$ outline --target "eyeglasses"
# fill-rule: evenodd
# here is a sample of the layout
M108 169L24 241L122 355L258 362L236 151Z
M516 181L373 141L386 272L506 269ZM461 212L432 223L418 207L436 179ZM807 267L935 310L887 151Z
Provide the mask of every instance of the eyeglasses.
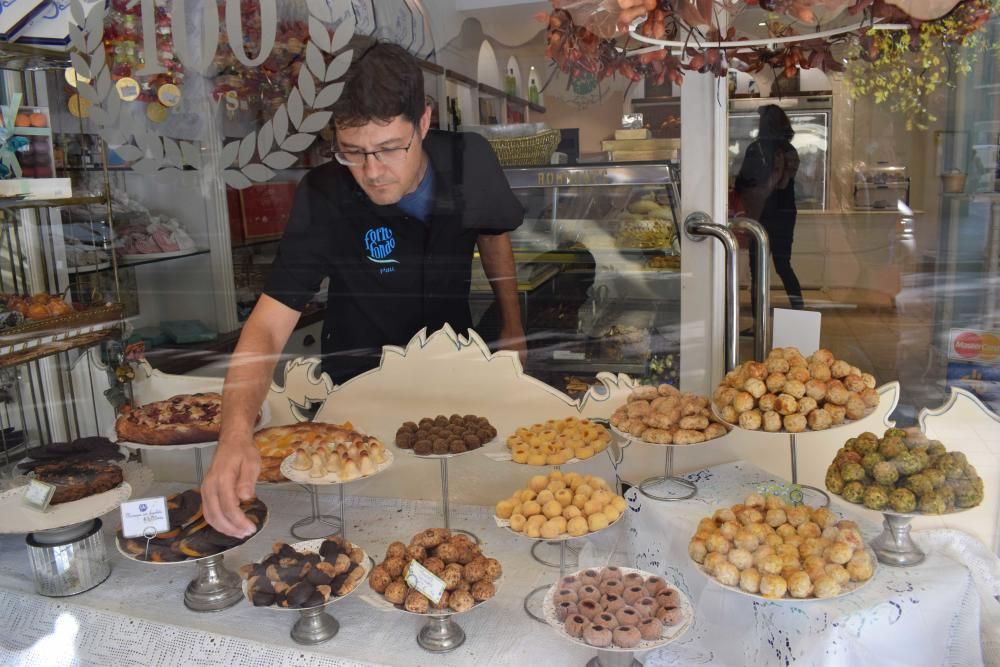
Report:
M405 158L415 139L417 133L417 129L415 126L409 142L405 147L393 148L389 148L373 151L335 151L333 154L337 162L345 166L352 167L360 167L365 165L367 156L371 155L378 161L384 164L393 164L402 162Z

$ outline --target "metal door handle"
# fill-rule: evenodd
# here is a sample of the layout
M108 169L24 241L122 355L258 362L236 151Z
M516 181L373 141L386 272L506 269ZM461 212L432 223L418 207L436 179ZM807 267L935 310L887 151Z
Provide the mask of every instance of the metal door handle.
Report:
M754 353L757 361L763 362L768 354L770 346L770 325L769 321L770 309L769 299L770 293L770 259L769 238L767 232L759 222L747 217L737 217L730 222L731 226L746 231L754 236L758 249L756 260L757 287L756 302L756 308L754 314ZM755 261L752 256L750 260Z
M723 246L725 254L725 343L724 347L726 372L734 369L738 360L739 322L738 245L734 234L728 226L713 222L710 216L703 212L695 212L687 216L684 222L685 234L689 240L700 242L709 237L717 239Z

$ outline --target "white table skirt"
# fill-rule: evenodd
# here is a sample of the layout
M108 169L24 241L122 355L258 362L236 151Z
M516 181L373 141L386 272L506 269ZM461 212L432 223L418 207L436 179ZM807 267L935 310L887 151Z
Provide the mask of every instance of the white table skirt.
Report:
M495 526L492 508L452 505L452 526L471 530L483 540L485 553L499 558L504 568L504 581L496 597L478 609L453 617L467 633L466 643L450 654L434 655L419 648L415 638L424 621L413 615L376 609L363 598L374 594L366 584L345 600L327 608L340 623L340 631L332 640L314 647L299 646L288 635L298 613L255 608L244 602L218 613L198 614L183 605L184 588L197 571L194 565L155 566L126 560L116 550L110 535L120 525L117 512L105 516L107 547L114 566L107 582L76 597L56 599L35 595L23 536L0 535L0 605L14 613L0 613L0 664L66 665L74 663L125 666L140 665L430 665L583 665L595 653L560 639L552 629L529 618L522 609L523 598L532 588L555 581L558 571L538 564L528 555L531 543ZM391 541L406 540L423 528L443 525L440 503L347 497L348 538L380 560ZM287 531L293 522L309 514L308 494L293 485L257 489L269 509L269 521L262 534L225 556L225 566L235 571L240 565L268 554L274 540L296 541ZM609 529L586 553L606 563L617 544L625 542L623 526ZM320 496L322 512L339 515L338 497ZM185 487L177 484L156 484L146 495L166 494ZM432 478L432 491L439 487Z
M1000 593L1000 561L980 543L957 531L930 531L914 534L929 555L923 564L913 568L895 568L882 565L870 583L852 595L833 600L794 604L762 601L735 593L709 582L687 555L687 545L699 520L719 509L739 502L774 477L750 464L736 461L687 476L700 485L696 498L681 502L656 502L631 489L627 496L630 506L629 544L637 567L664 573L692 598L696 609L696 624L683 640L646 657L645 666L709 664L732 665L958 665L966 666L984 664L980 640L981 604L995 625L998 605L992 597ZM834 511L858 522L867 542L881 531L881 515L832 497ZM945 555L946 550L966 564Z
M506 579L496 598L480 609L454 617L467 633L466 643L452 654L434 655L421 650L414 639L423 621L410 615L377 610L364 599L373 593L366 587L328 609L341 623L340 633L328 643L306 648L293 643L288 634L297 614L254 608L245 603L215 614L197 614L183 607L183 590L195 571L194 565L154 566L124 560L115 550L109 536L118 523L116 512L105 518L113 570L107 582L77 597L57 599L35 595L21 535L0 537L0 664L49 665L295 665L583 665L595 652L561 641L551 629L528 618L520 605L530 589L555 580L556 572L531 560L528 542L494 526L491 507L453 506L453 526L471 530L483 539L485 552L502 561ZM981 614L980 595L996 606L990 596L1000 594L1000 563L979 544L948 535L929 535L920 542L929 549L928 561L914 569L881 568L873 583L857 594L836 601L802 604L762 603L710 585L688 562L686 545L698 519L740 499L770 476L749 464L735 462L690 475L701 484L697 498L679 503L659 503L632 492L624 523L584 542L579 567L613 564L637 566L667 576L691 596L696 608L696 624L677 644L639 656L648 667L663 665L982 665L980 625L996 621ZM440 503L347 497L348 537L379 558L390 541L407 538L420 529L441 524ZM230 569L266 554L274 540L292 541L287 528L308 512L308 496L294 487L260 489L271 515L263 534L225 557ZM836 508L860 523L867 539L878 531L877 515L838 503ZM338 513L335 496L320 496L323 512ZM150 493L168 493L183 487L157 484Z

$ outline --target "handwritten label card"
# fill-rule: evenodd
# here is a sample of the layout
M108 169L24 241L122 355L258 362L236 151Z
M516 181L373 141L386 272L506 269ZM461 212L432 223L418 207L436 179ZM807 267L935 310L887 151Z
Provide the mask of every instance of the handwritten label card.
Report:
M436 605L439 603L446 588L445 582L415 560L410 562L404 575L407 585L421 593Z
M31 479L25 489L23 500L24 504L33 509L44 512L48 507L51 500L56 490L56 486L36 479Z
M155 497L134 500L120 504L120 509L122 521L122 530L124 538L134 538L165 533L170 530L169 516L165 497Z

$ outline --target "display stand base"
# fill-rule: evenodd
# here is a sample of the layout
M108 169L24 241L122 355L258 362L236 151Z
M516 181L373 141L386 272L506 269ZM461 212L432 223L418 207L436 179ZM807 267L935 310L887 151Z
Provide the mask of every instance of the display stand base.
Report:
M466 638L464 630L452 620L450 615L430 617L425 625L417 635L417 643L425 650L436 653L443 653L453 651L463 644Z
M917 565L923 562L925 558L924 552L916 545L911 536L911 517L884 514L884 531L870 543L879 562L893 567L909 567Z
M451 528L451 533L457 533L465 535L468 537L477 545L481 544L480 538L475 534L467 530Z
M645 479L639 484L639 491L648 498L658 501L680 501L692 498L698 493L696 484L686 479L674 476L658 476ZM653 492L658 486L662 493Z
M546 593L552 586L552 584L547 584L536 588L529 592L523 601L523 608L527 615L533 619L544 624L547 624L542 612L543 601Z
M803 492L803 502L810 505L827 508L830 506L831 500L829 494L825 491L816 487L808 485L799 485L799 487ZM819 504L807 502L805 497L809 492L816 494L822 498L822 503Z
M223 555L219 554L197 562L198 574L196 578L189 583L184 595L184 603L187 608L196 612L212 612L224 610L238 603L243 597L240 577L223 566Z
M449 483L448 474L448 458L440 458L440 472L442 491L442 513L445 528L449 530L453 533L458 533L466 535L476 544L481 544L480 538L472 532L462 529L452 528L451 524L450 509Z
M565 567L577 567L578 561L578 556L581 549L566 545L566 555L569 556L566 560L565 564L561 564L558 560L550 560L537 552L539 550L554 546L560 548L566 542L535 542L530 549L531 556L537 562L543 565L554 568Z
M297 643L305 645L315 645L332 639L339 632L339 622L321 607L302 611L300 617L294 625L290 633L291 638Z
M586 663L586 667L643 667L642 663L635 659L633 652L621 652L599 651L596 656Z
M639 490L644 496L657 501L679 501L693 498L697 493L697 487L694 482L674 475L674 465L673 458L674 446L665 446L664 475L644 479L638 486ZM660 487L660 494L651 490Z
M293 536L300 540L307 540L324 538L339 532L344 537L344 523L341 517L322 514L320 512L318 492L314 486L308 485L301 485L309 493L311 504L311 516L299 520L292 524L289 531ZM343 488L341 485L340 491L341 511L343 515L344 501ZM304 529L309 529L307 534Z

